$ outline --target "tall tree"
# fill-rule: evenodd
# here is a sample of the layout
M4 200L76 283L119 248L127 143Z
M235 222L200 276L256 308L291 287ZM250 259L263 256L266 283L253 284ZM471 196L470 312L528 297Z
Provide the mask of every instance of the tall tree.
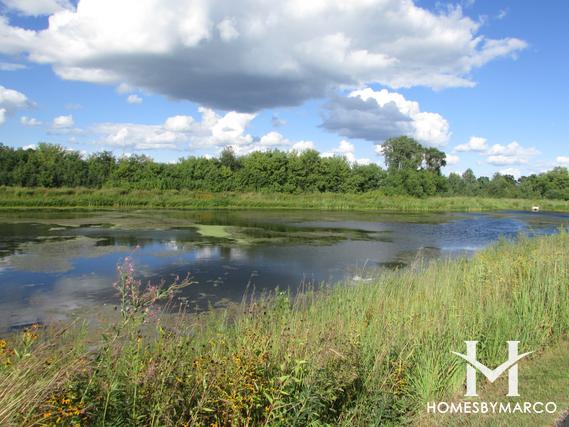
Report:
M412 170L417 171L422 165L424 157L424 148L413 139L405 136L394 138L389 139L382 145L384 158L387 166L390 171Z
M446 161L446 154L436 148L430 147L432 148L424 148L424 161L425 169L435 172L440 175L442 167L446 166L447 162Z

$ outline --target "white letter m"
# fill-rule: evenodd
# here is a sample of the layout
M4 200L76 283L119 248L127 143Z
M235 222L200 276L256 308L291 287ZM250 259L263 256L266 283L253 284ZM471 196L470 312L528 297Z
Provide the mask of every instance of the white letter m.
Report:
M518 347L519 341L508 341L508 360L493 370L478 362L476 358L476 353L477 341L464 341L467 345L467 353L466 355L455 352L452 353L462 358L468 362L467 367L467 372L466 391L465 396L470 397L477 396L476 379L476 370L483 374L491 383L495 382L505 371L508 371L508 392L507 396L512 397L519 396L518 389L518 368L517 363L523 358L532 353L531 351L518 356Z

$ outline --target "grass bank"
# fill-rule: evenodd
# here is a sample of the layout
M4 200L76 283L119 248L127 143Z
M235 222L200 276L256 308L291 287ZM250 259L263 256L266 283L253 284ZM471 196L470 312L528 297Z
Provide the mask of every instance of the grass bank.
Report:
M466 197L431 197L423 199L404 196L386 196L379 192L373 192L357 194L329 193L290 194L284 193L210 193L172 190L164 191L153 191L118 189L108 189L64 188L56 189L34 188L0 187L0 208L85 208L90 209L165 208L194 209L226 209L230 208L289 209L352 210L366 210L412 212L513 210L529 210L536 204L544 210L551 211L569 212L569 201L547 200L501 199Z
M236 308L197 315L155 316L151 303L161 296L155 288L144 290L132 277L132 266L122 267L118 288L124 295L120 319L103 327L103 334L85 334L77 324L58 332L29 329L2 343L0 361L0 425L84 424L89 425L264 425L294 426L343 425L349 426L404 425L424 419L426 401L458 398L462 393L465 376L464 363L450 351L465 351L464 340L479 340L478 359L488 366L499 366L506 358L506 340L520 340L520 352L536 350L532 357L538 361L544 350L567 338L569 331L569 234L530 239L523 238L517 243L500 242L469 260L439 261L426 266L420 264L368 280L301 294L292 299L286 294L251 301ZM558 380L559 370L543 370L541 381L545 385ZM522 389L524 401L538 397L533 390ZM520 361L520 373L524 372L528 360Z

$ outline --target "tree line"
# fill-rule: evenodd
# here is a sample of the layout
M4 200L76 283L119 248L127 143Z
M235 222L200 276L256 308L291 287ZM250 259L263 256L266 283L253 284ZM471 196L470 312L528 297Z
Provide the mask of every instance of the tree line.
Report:
M364 165L352 164L342 156L322 157L317 151L289 152L276 150L251 153L237 157L231 148L224 149L218 158L192 157L183 158L174 164L156 162L149 157L142 155L117 157L107 150L83 157L78 153L53 144L40 144L34 149L11 148L0 143L0 185L28 187L87 187L91 188L112 187L162 190L183 189L214 192L231 191L239 192L258 191L295 193L324 192L360 193L370 191L380 191L387 195L405 195L424 197L436 195L523 198L541 198L569 200L569 171L560 167L544 173L516 178L510 175L496 174L491 178L476 177L470 168L461 175L455 173L445 176L440 172L446 164L446 154L437 149L424 147L411 138L401 137L387 140L382 146L386 170L375 164Z

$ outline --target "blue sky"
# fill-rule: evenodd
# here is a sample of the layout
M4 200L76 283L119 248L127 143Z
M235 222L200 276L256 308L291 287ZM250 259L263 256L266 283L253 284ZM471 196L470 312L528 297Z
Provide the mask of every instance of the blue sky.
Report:
M344 155L354 162L381 162L381 142L392 135L407 134L447 152L450 161L446 171L462 171L470 167L478 174L490 175L498 171L518 175L544 171L560 165L569 166L567 87L565 80L569 72L569 56L566 51L568 2L548 2L546 7L532 2L476 0L453 2L377 0L315 0L311 3L290 0L277 7L258 0L124 0L118 3L108 0L3 0L0 12L0 141L10 146L30 146L44 140L88 153L108 149L118 154L143 153L164 162L192 155L216 155L224 146L232 145L238 153L275 148L287 150L315 148L326 155Z

